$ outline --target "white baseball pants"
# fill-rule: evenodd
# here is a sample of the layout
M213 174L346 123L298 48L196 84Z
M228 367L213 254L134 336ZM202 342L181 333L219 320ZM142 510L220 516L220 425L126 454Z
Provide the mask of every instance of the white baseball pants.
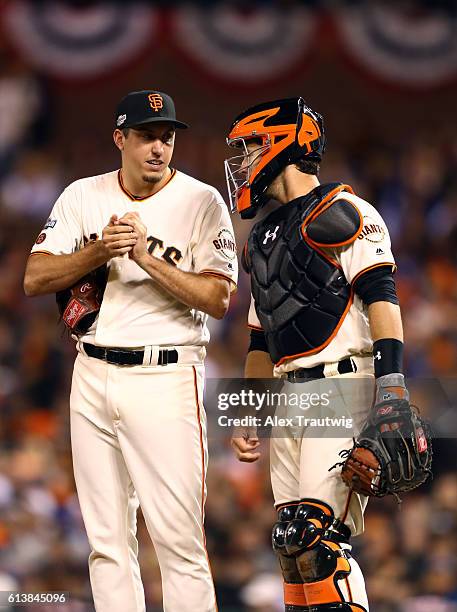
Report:
M145 602L137 555L136 512L140 504L160 564L165 612L213 612L217 610L214 588L206 551L203 522L206 493L205 483L207 460L206 418L202 403L204 369L202 365L134 366L117 366L79 353L75 363L70 401L72 450L75 479L82 513L91 549L89 560L90 578L97 612L145 612Z

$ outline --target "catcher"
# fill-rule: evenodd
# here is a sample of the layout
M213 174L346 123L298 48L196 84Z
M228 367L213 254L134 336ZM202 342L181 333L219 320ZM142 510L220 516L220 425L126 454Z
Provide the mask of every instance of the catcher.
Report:
M412 410L402 371L403 337L400 311L393 275L395 268L387 227L374 207L353 193L352 187L340 183L320 184L317 177L325 145L323 118L298 97L260 104L241 113L232 124L226 142L239 151L225 163L231 205L246 219L253 218L271 198L281 204L253 226L243 253L243 266L251 278L252 303L249 313L251 340L244 373L248 378L282 377L306 390L325 378L351 379L361 389L351 395L351 408L365 423L354 443L351 437L312 437L304 426L300 434L288 427L272 436L270 452L272 486L278 518L272 533L273 548L278 556L284 580L284 603L287 612L368 611L368 602L362 573L351 553L350 537L363 532L363 513L369 496L398 495L422 484L430 474L431 456L430 434L424 422ZM252 427L235 431L231 443L240 461L253 462L259 458L259 441Z

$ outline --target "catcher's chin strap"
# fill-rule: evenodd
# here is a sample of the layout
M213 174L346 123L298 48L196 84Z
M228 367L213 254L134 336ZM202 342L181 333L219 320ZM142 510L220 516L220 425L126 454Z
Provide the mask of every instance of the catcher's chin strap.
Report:
M361 605L351 602L352 597L347 579L351 571L349 560L350 552L341 546L348 545L350 534L349 528L336 518L330 506L320 500L305 499L278 507L278 522L273 526L272 539L273 548L278 556L284 580L284 599L286 612L321 612L334 610L361 612L365 610ZM347 596L343 594L337 583L345 579Z

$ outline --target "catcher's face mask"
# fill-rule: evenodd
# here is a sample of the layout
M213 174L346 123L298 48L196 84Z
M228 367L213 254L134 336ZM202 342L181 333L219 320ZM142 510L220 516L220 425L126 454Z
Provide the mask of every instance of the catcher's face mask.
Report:
M250 206L250 196L251 184L253 179L257 173L256 170L261 161L262 156L271 149L271 140L269 134L256 135L255 141L239 137L231 139L227 138L227 144L232 147L239 149L240 153L225 160L224 164L229 198L229 205L232 213L236 211L240 212Z

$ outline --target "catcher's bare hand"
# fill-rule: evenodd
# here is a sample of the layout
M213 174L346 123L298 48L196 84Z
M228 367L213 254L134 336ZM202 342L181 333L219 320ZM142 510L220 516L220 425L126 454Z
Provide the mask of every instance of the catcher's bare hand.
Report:
M231 445L239 461L244 462L252 463L258 460L261 453L255 450L259 448L260 444L256 431L252 428L246 428L244 429L236 429L233 434L231 441Z
M149 256L147 242L147 229L145 225L142 221L139 214L136 212L127 212L119 221L119 223L128 224L137 237L134 247L129 251L129 258L140 264L140 263L144 258Z
M121 222L116 215L112 215L107 226L103 227L102 238L102 242L107 259L124 255L132 250L138 239L138 235L132 226Z

